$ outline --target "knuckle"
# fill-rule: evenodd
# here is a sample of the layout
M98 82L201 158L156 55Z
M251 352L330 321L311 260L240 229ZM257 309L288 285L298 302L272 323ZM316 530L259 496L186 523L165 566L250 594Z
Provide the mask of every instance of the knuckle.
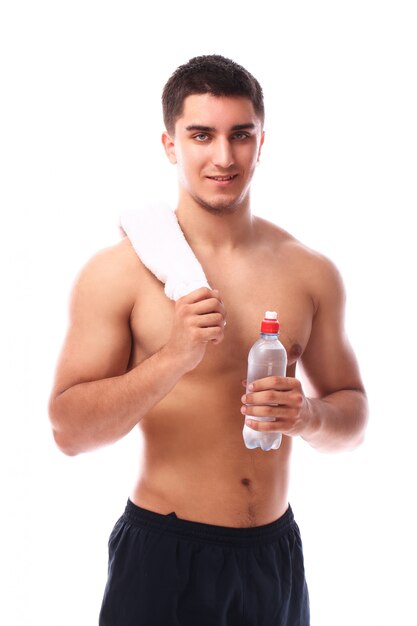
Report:
M295 394L295 399L294 397L295 404L297 407L301 407L303 402L303 398L301 392L300 394L299 392Z
M191 305L187 303L182 303L178 308L177 310L179 315L183 317L185 317L189 315Z
M212 328L209 336L210 340L217 344L224 340L224 334L222 330L219 328Z
M272 390L268 390L266 393L266 400L269 402L274 402L275 400L275 392Z
M213 297L212 296L212 290L207 287L200 287L200 288L191 293L195 295L195 299L199 301Z
M210 298L208 301L208 305L215 311L219 309L220 305L219 301L215 298Z

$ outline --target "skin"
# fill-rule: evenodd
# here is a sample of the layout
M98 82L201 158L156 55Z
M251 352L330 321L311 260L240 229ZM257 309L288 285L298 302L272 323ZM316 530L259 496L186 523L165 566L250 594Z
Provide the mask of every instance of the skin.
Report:
M127 238L94 256L78 276L71 296L69 328L57 368L49 408L55 441L65 454L73 455L113 443L137 427L144 441L139 473L131 498L139 506L165 514L174 510L179 518L223 526L246 527L267 524L281 516L288 507L289 469L293 437L300 437L320 451L350 450L362 442L367 418L367 401L355 357L343 327L345 295L340 274L329 260L304 246L282 229L250 213L250 184L262 151L264 132L249 99L238 97L219 97L203 94L186 97L182 115L176 122L174 134L163 133L162 141L168 158L178 169L179 199L176 213L182 229L214 289L200 288L174 303L166 298L162 285L141 263ZM249 394L244 393L248 351L259 335L261 318L266 310L279 310L280 338L288 353L287 376L257 380ZM279 451L248 450L244 445L242 431L247 403L252 415L277 418L275 422L253 422L248 425L257 430L278 430L284 434ZM304 388L296 375L297 366L303 369ZM233 176L230 181L216 181L215 177Z

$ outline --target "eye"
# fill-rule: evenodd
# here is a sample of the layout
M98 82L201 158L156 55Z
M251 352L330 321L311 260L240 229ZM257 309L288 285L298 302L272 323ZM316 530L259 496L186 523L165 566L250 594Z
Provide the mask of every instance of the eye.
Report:
M209 136L205 133L199 133L193 136L193 138L199 142L204 142L208 140L209 138Z
M233 139L238 140L236 141L241 141L246 139L249 138L250 135L248 133L244 132L238 132L233 135Z

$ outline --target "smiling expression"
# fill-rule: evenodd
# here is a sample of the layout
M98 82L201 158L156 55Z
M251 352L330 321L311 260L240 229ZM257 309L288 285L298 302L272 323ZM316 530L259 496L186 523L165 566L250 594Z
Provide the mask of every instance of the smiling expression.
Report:
M192 201L214 214L225 214L233 212L249 201L250 184L260 155L264 137L261 122L257 116L249 98L244 97L214 96L210 94L189 95L184 101L183 114L176 121L174 138L165 132L162 139L170 162L177 164L180 189L180 201Z

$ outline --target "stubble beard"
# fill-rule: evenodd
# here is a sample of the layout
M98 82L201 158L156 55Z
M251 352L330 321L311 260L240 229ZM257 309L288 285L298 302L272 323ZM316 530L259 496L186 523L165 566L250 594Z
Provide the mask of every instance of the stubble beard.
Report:
M220 217L230 215L236 212L242 203L243 199L241 194L235 199L213 202L209 202L200 196L193 194L192 195L193 198L201 208L212 214Z

